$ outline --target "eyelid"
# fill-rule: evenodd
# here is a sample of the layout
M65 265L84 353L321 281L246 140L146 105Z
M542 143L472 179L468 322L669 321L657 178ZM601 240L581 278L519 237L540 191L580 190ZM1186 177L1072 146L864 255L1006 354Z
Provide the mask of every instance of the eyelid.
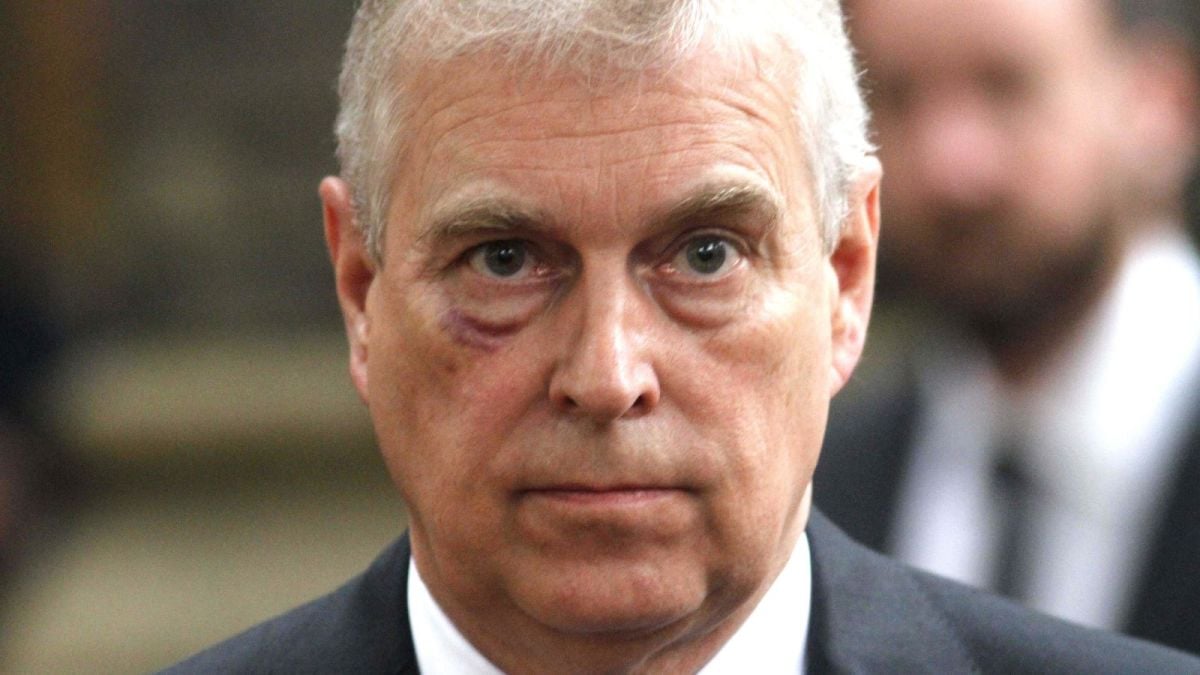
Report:
M497 239L483 242L475 245L466 250L463 255L463 262L475 273L489 280L508 283L522 281L532 275L537 265L537 256L524 241L515 239ZM521 266L517 273L508 276L496 274L487 268L487 258L489 250L493 246L497 247L504 246L522 249Z
M682 251L685 245L697 239L708 238L717 238L727 243L742 256L748 256L755 252L755 246L751 244L747 238L736 233L727 228L717 227L703 227L685 231L675 236L663 250L660 256L664 261L673 260L676 255Z
M498 236L486 237L466 247L454 260L450 269L468 268L479 277L493 283L508 284L517 284L541 281L559 276L563 273L562 265L556 264L554 255L548 251L546 247L529 238L508 232L500 232ZM476 256L484 254L488 246L503 243L521 244L525 249L527 272L511 277L496 276L476 268L472 261Z
M691 230L674 239L672 243L665 251L662 261L657 265L657 269L667 269L672 277L679 278L685 277L693 282L716 283L726 278L749 257L751 252L744 239L724 229L705 228L697 230ZM680 257L686 255L686 247L697 240L710 238L719 240L726 244L733 253L732 257L726 261L725 268L718 274L702 274L676 264Z

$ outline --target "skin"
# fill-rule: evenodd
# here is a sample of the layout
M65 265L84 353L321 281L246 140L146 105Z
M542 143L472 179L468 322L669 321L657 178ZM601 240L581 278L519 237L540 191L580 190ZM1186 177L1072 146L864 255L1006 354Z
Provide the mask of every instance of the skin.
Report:
M896 274L896 288L912 289L982 338L1006 376L1018 380L1035 370L1068 336L1110 280L1130 233L1124 190L1137 181L1129 168L1141 138L1137 120L1144 120L1160 97L1137 95L1134 60L1116 36L1101 1L1085 0L856 0L852 3L853 33L869 72L881 160L890 170L885 207L889 214L889 238L882 254L884 267Z
M878 164L868 160L853 193L854 208L831 255L823 253L802 152L791 114L790 57L752 47L738 57L704 52L664 73L646 73L634 83L584 86L575 77L519 78L480 59L447 63L410 83L416 99L411 146L394 187L381 264L372 262L355 227L348 185L334 177L321 183L326 232L350 344L352 381L369 407L387 468L410 508L414 562L439 605L482 653L508 672L675 672L699 669L738 627L783 566L807 520L810 480L821 443L829 400L848 378L861 352L870 306L878 216ZM687 258L705 245L725 248L725 263L697 273ZM488 265L516 247L526 258L499 275Z

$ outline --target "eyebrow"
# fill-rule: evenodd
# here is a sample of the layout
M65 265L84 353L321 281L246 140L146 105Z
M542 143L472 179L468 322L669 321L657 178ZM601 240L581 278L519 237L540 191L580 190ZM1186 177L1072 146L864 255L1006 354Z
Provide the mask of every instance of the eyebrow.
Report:
M752 217L774 229L784 210L779 199L773 192L754 184L721 182L706 184L652 220L655 231L664 231L710 221Z
M771 190L753 184L738 182L717 182L702 185L680 201L649 219L652 231L659 232L682 228L697 223L738 218L753 218L773 229L784 211L779 199ZM496 197L480 197L455 206L434 217L418 236L418 241L447 240L483 231L497 232L542 229L552 224L555 220L545 212L524 208L510 200Z
M539 223L549 222L549 217L545 214L525 209L508 200L492 197L481 197L453 207L442 214L434 217L418 236L418 241L439 240L451 239L481 231L512 231L524 228L533 228Z

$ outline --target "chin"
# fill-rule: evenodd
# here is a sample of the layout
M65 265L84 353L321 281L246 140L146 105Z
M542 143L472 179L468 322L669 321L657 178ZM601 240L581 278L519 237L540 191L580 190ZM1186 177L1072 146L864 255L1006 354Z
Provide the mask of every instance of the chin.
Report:
M675 630L692 624L710 602L705 574L664 569L654 565L638 565L624 562L616 564L590 564L581 569L559 568L544 574L536 574L522 579L522 583L515 589L526 612L548 627L563 633L612 636L617 639L635 639Z

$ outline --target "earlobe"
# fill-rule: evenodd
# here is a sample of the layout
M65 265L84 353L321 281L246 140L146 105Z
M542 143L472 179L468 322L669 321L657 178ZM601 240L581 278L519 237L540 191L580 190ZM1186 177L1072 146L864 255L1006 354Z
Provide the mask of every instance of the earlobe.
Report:
M840 238L830 256L830 267L836 279L832 311L832 335L830 397L836 394L847 382L859 360L864 346L873 298L876 258L880 220L879 193L882 170L877 160L871 156L864 165L850 194L850 209L844 222Z
M336 290L350 348L350 376L363 402L368 402L367 362L370 331L370 315L368 309L368 295L375 277L375 264L366 249L362 235L357 225L351 189L345 181L336 177L327 177L320 184L319 192L323 207L325 237L335 274Z
M1157 200L1152 206L1177 204L1181 198L1179 192L1196 157L1196 143L1200 130L1200 106L1197 102L1200 91L1200 73L1185 40L1171 29L1151 26L1137 31L1130 42L1129 73L1126 79L1131 112L1122 118L1122 137L1130 140L1126 148L1137 175L1144 183L1137 190Z

